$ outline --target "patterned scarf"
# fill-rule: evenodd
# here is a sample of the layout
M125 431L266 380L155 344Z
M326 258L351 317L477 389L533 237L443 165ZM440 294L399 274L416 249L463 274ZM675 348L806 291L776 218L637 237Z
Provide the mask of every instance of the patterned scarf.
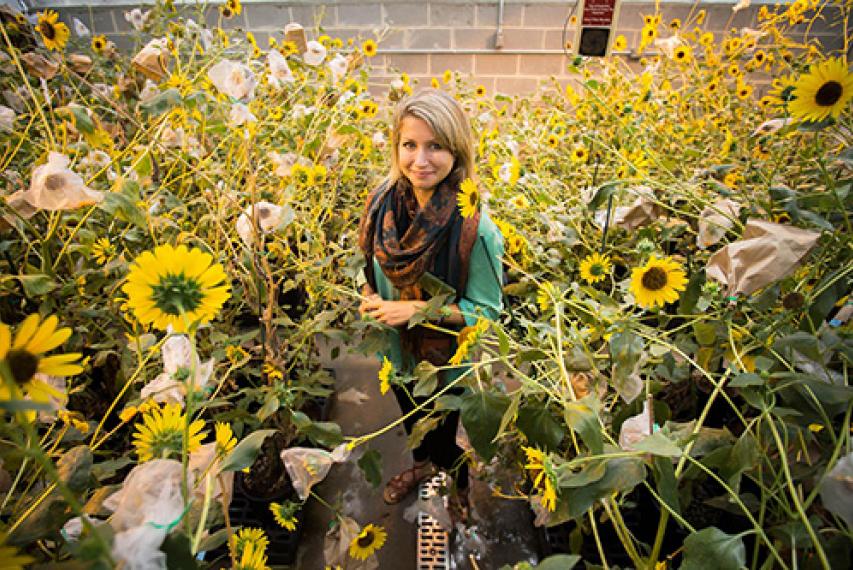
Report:
M424 300L424 293L418 283L424 273L428 272L457 290L457 301L464 293L471 250L476 239L480 213L470 218L462 218L457 206L459 181L453 173L440 183L424 208L420 209L410 183L404 177L394 185L383 184L370 194L359 230L359 245L367 260L366 275L369 283L376 291L372 258L376 258L383 272L399 291L401 300Z

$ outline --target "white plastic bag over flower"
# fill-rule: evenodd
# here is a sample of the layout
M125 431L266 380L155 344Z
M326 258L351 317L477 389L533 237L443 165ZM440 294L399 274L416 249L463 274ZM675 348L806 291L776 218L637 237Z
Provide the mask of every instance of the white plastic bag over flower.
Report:
M668 57L672 58L677 47L684 43L682 39L676 35L674 35L667 38L659 38L654 40L654 46Z
M332 75L333 82L337 83L347 72L348 62L341 54L337 54L327 64Z
M14 129L13 124L16 114L14 110L4 105L0 105L0 131L5 131L10 132Z
M233 492L234 471L221 472L222 459L216 457L216 443L212 442L203 445L189 455L189 469L197 483L193 489L193 494L199 502L204 501L206 490L206 483L204 477L209 475L212 484L211 499L218 499L222 504L224 509L228 509Z
M702 249L706 248L719 242L728 230L732 228L741 208L740 204L728 199L724 199L716 202L712 205L705 208L700 215L698 223L697 246Z
M277 49L270 49L267 60L270 70L269 78L269 83L274 89L278 90L288 83L292 83L295 79L285 57Z
M326 533L323 550L325 566L331 568L345 568L349 570L356 568L367 570L361 565L363 563L349 556L348 552L350 544L360 533L361 529L357 521L347 516L341 516L337 524ZM374 563L373 569L378 565L375 556L370 556L366 562Z
M257 214L258 225L261 232L266 234L272 232L281 223L284 211L282 207L265 201L260 201L254 207ZM240 216L236 224L237 233L248 247L253 247L255 233L252 225L253 208L250 204Z
M105 196L101 193L88 188L80 176L68 168L70 161L68 157L60 153L50 152L47 163L39 166L34 169L29 189L20 195L31 205L36 208L54 211L59 210L71 210L101 202Z
M236 103L231 106L231 109L229 115L229 125L234 126L241 126L247 123L252 123L257 122L257 117L249 110L248 106L242 103Z
M134 8L134 9L124 14L125 20L133 26L136 31L142 31L151 13L151 10L144 12L139 8Z
M312 41L307 42L305 53L303 55L303 59L304 63L310 66L317 66L323 63L327 53L326 49L320 42Z
M634 450L633 445L644 439L652 433L651 428L651 419L650 415L649 402L645 401L643 405L643 411L639 414L631 417L624 421L620 429L619 442L619 446L626 451Z
M165 554L158 549L168 533L179 524L185 511L181 494L182 464L178 461L169 459L157 459L136 465L125 480L121 489L106 500L103 505L115 511L109 522L116 532L111 555L128 570L149 570L165 568ZM188 474L188 484L192 487L192 474Z
M221 60L209 69L208 76L215 87L222 93L238 100L250 100L254 98L254 90L257 85L257 81L254 74L249 67L243 64L228 60Z
M324 480L330 469L332 464L345 462L349 458L350 452L346 444L341 444L331 452L322 449L297 447L284 450L280 455L293 484L294 488L302 501L308 498L311 488L316 484Z
M76 18L72 18L72 22L75 33L79 38L88 37L90 34L90 30L82 21L75 17Z
M191 344L187 336L183 335L174 335L164 342L161 351L165 371L143 387L140 393L143 399L151 398L160 403L178 403L183 407L188 385L197 390L201 390L206 387L212 375L214 364L213 358L202 364L197 355L193 355ZM190 378L194 363L196 373Z

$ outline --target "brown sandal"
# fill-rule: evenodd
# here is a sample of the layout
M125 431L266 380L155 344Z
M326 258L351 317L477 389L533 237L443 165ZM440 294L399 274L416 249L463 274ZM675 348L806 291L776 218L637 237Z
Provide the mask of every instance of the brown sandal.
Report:
M383 498L386 504L391 505L399 503L417 487L420 482L433 476L437 473L436 467L431 463L425 463L405 470L399 474L391 478L385 487L383 494Z

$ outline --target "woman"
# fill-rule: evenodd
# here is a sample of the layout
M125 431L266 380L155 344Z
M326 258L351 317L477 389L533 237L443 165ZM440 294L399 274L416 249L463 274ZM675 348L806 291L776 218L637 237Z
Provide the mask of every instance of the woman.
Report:
M441 91L429 89L403 99L397 105L393 119L391 170L386 180L369 195L360 227L359 244L366 257L364 298L359 312L390 327L385 355L397 371L409 375L422 359L443 367L456 350L456 335L439 332L428 326L407 327L409 319L424 307L431 292L448 291L447 304L433 324L443 329L457 331L476 322L479 316L496 319L501 309L501 260L504 242L498 229L485 212L464 219L457 204L461 181L474 177L474 144L469 119L456 100ZM424 479L443 469L454 474L455 492L450 496L451 515L457 520L466 520L468 473L462 450L454 443L460 413L452 412L413 449L414 466L391 478L382 495L387 504L399 503ZM405 387L392 386L404 416L430 398L414 398ZM443 371L438 389L446 387L466 371L462 366ZM420 411L405 419L407 433L427 412ZM461 393L461 388L454 387L451 393Z

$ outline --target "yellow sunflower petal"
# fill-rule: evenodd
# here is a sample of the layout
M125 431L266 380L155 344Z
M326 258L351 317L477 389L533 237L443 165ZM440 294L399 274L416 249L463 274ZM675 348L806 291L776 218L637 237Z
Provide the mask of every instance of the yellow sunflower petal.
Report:
M17 332L14 343L12 347L16 349L23 348L29 341L38 329L40 317L36 312L28 316L21 325Z

